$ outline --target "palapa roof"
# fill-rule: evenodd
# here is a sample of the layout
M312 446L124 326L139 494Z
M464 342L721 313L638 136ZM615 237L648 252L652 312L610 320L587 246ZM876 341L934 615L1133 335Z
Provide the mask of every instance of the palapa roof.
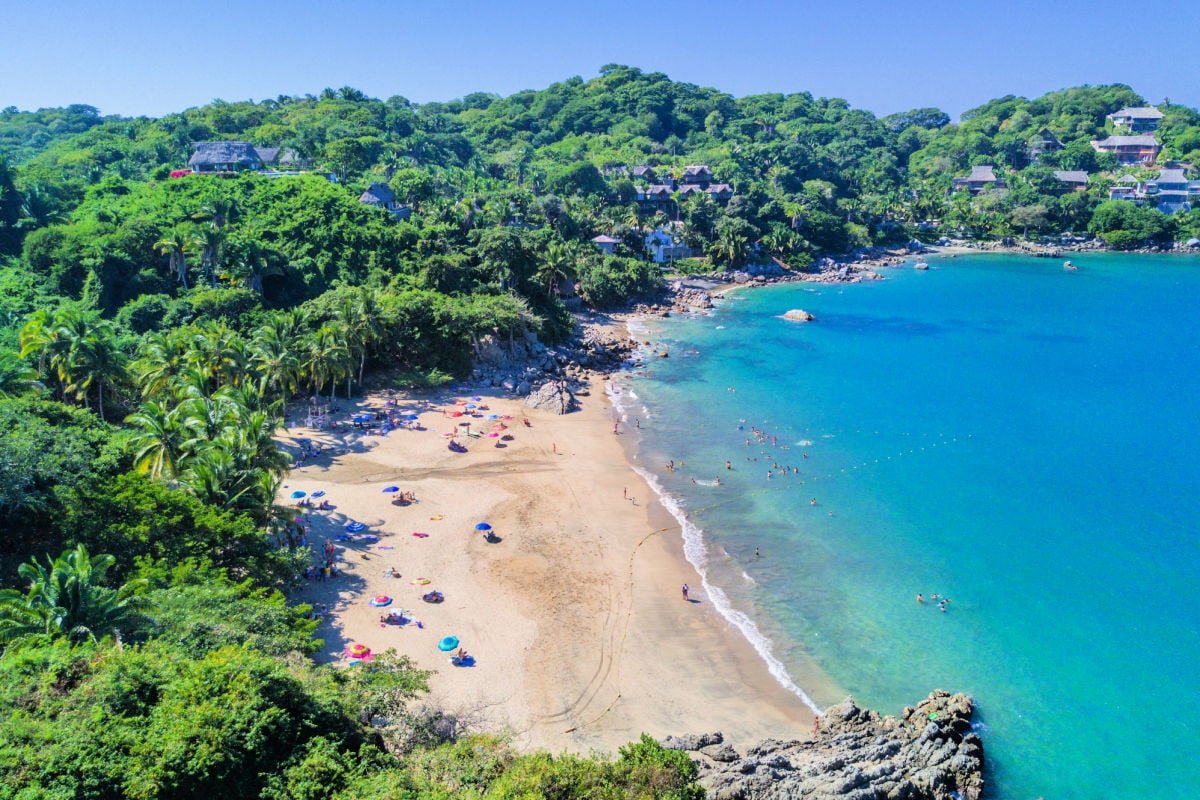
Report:
M685 178L691 176L708 175L712 174L711 169L706 165L687 165L685 167L684 174Z
M663 194L670 195L673 191L670 186L663 184L655 184L648 187L644 192L648 195L661 195Z
M709 186L707 192L712 193L724 192L726 191L732 193L734 188L728 183L714 183Z
M1062 170L1054 172L1054 177L1062 182L1069 183L1087 183L1088 179L1088 172L1081 170Z
M1188 183L1184 169L1162 169L1157 177L1155 181L1159 183Z
M1162 119L1165 115L1160 111L1153 107L1125 107L1110 115L1109 118L1127 117L1135 119Z
M1135 175L1127 173L1118 178L1117 183L1130 184L1135 184L1139 183L1139 179Z
M704 191L703 187L697 184L685 184L680 186L678 190L681 196L686 196L696 192L702 192Z
M1120 147L1125 146L1146 147L1151 146L1158 147L1158 142L1153 134L1140 134L1120 136L1116 135L1110 136L1103 140L1093 141L1093 146L1102 147Z
M395 195L391 188L385 183L377 183L370 184L367 190L362 193L359 198L359 203L369 204L379 206L387 206L395 202Z
M968 182L995 182L998 180L995 174L993 165L981 165L972 167L971 173L964 179Z
M601 234L592 238L591 241L598 244L617 244L621 243L621 240L605 234Z
M646 175L647 173L652 174L654 173L654 168L648 165L637 165L632 168L631 172L633 176L638 177Z
M277 147L255 147L255 150L260 160L265 164L275 163L281 148Z
M242 141L216 141L212 142L199 142L195 144L195 149L187 164L193 167L200 165L213 164L244 164L251 165L259 163L261 159L255 148L250 143Z

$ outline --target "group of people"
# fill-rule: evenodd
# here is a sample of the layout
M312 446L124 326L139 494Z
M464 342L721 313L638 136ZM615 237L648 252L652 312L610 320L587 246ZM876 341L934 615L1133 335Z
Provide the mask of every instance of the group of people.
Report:
M948 604L951 602L950 598L936 594L930 594L930 600L936 603L939 609L942 613L946 612ZM925 600L923 593L918 593L916 599L918 604L924 604Z

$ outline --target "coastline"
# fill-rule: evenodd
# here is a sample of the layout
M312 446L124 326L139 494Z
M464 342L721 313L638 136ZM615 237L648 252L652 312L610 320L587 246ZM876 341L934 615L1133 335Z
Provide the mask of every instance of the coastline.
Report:
M466 454L449 453L441 433L451 427L438 410L453 399L444 393L399 398L401 412L418 414L425 431L394 431L386 437L292 429L285 438L307 437L337 452L291 472L283 492L325 490L335 510L311 512L310 542L316 551L351 519L367 523L378 543L335 542L345 575L328 583L306 582L300 599L330 607L318 633L327 642L317 658L336 661L351 642L363 642L376 651L391 647L432 671L430 702L458 712L488 728L507 728L519 746L560 751L612 750L646 732L654 736L719 730L737 747L769 737L804 738L812 728L813 712L798 695L783 687L745 636L719 613L684 551L683 531L637 468L621 437L611 434L616 411L595 377L577 412L561 417L524 408L521 399L480 394L492 413L511 415L512 440L502 450L473 439ZM384 592L395 598L392 608L408 609L424 628L383 626L367 600ZM478 659L474 668L454 668L434 644L451 633ZM417 503L404 509L392 506L380 490L390 482L417 494ZM426 576L447 600L433 607L419 601L426 587L412 582ZM500 541L489 544L471 530L476 520L492 523ZM385 397L371 394L358 407L384 408ZM693 602L681 602L680 584L691 584ZM400 580L383 574L393 565L401 571Z

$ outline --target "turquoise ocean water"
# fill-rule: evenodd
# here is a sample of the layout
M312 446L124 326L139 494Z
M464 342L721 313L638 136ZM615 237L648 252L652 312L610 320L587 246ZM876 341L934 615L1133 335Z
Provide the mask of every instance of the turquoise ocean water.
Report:
M1098 255L1076 259L1082 270L1067 274L1056 261L989 255L933 260L931 271L893 270L883 282L838 286L789 285L737 294L710 316L654 321L648 335L671 352L629 383L620 399L630 420L643 419L639 459L688 519L689 554L706 573L707 597L735 619L775 663L775 672L824 707L847 694L892 714L938 687L971 692L979 703L993 798L1191 797L1200 771L1200 538L1200 259ZM788 323L779 316L795 307L817 315L813 324ZM952 598L944 614L928 598L935 593ZM766 478L774 463L800 472ZM776 439L759 445L751 426Z

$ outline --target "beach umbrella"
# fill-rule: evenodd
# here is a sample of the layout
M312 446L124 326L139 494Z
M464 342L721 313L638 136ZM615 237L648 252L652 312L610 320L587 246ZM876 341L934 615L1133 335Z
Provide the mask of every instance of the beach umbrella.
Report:
M393 601L391 597L386 595L381 594L373 598L369 602L369 604L374 607L384 607L390 605Z
M478 402L478 401L482 401L483 398L480 396L473 396L471 399Z
M420 586L428 585L432 582L430 579L423 577L419 577L414 580L410 582L410 585L422 585Z
M306 492L300 490L296 490L290 493L290 497L293 499L298 499L302 498L306 496Z
M458 638L454 636L447 636L440 640L437 646L440 651L447 652L457 649L459 646L460 642Z
M384 493L395 493L400 491L400 487L393 485L386 487L381 491Z
M326 492L323 490L319 490L312 493L311 497L316 498L320 498L325 496Z
M483 532L492 530L492 526L485 522L476 523L475 530Z
M419 416L415 414L410 414L405 416L405 419L409 421L417 421L419 418Z
M494 414L489 414L487 417L488 420L498 420L500 415L492 413Z
M347 649L347 653L353 658L360 658L371 654L371 649L364 644L357 643L350 645Z
M365 530L367 526L364 523L356 521L351 521L345 525L346 530L352 533L356 533L360 531Z
M492 432L488 434L488 438L497 438L501 435L497 432Z

